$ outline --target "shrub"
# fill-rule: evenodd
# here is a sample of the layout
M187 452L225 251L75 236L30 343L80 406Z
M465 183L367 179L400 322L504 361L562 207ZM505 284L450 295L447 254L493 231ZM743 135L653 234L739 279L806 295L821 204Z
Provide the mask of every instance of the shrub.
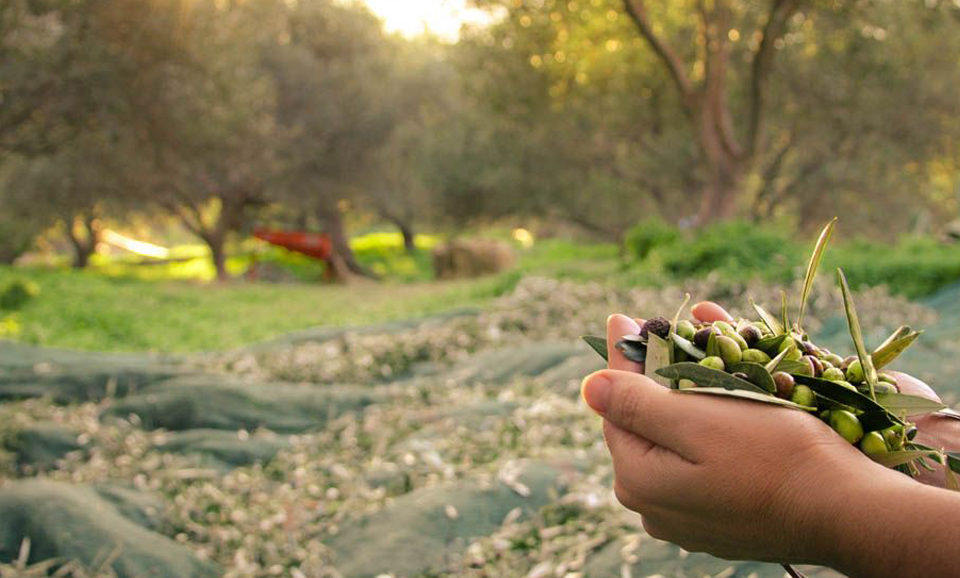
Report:
M657 218L649 218L633 227L625 234L624 241L625 247L628 253L638 260L645 260L653 250L674 244L680 237L680 232L673 226Z
M34 283L27 281L17 279L9 282L0 290L0 310L13 311L19 310L28 302L39 294L39 287Z
M828 249L826 260L827 265L843 267L852 285L856 288L870 286L887 285L892 293L911 298L923 297L960 280L960 246L942 243L930 237L904 237L895 245L856 241Z
M689 243L675 243L666 247L662 254L664 271L678 279L701 276L716 271L724 277L745 280L755 277L775 281L787 281L792 278L794 269L805 265L805 244L797 243L781 230L766 226L739 221L733 221L711 225L701 229Z

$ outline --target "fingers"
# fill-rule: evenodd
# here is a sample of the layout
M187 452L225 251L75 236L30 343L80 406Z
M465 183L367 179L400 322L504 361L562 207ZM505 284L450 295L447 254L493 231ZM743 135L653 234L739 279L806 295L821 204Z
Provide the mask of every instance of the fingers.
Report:
M924 382L914 377L904 373L896 372L888 372L897 380L897 387L901 393L923 397L940 402L941 398L931 387Z
M586 404L615 426L675 452L689 461L696 461L698 439L701 420L681 418L685 415L690 415L691 404L698 405L696 400L685 398L659 385L645 376L630 372L605 370L594 373L585 379L582 386L582 395Z
M636 321L624 315L618 314L614 314L609 317L607 321L607 336L608 368L610 369L643 373L644 369L643 364L631 361L625 358L622 353L616 349L615 345L624 335L633 334L639 334L641 327Z
M695 304L691 309L693 316L700 321L704 322L723 321L730 322L734 320L732 316L723 308L719 305L713 302L706 301Z
M604 437L612 457L615 477L615 487L618 500L625 506L635 511L642 511L661 496L676 490L676 481L694 466L672 451L656 445L649 440L620 428L604 419Z

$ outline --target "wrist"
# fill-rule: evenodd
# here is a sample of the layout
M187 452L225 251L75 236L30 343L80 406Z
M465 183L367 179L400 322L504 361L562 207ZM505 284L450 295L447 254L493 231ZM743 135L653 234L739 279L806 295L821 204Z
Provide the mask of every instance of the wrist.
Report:
M893 533L887 531L896 527L899 521L897 508L908 493L919 485L900 473L867 461L857 460L856 464L843 464L849 467L835 469L831 480L820 480L819 485L808 485L808 492L815 492L818 497L806 515L802 536L809 536L807 551L803 552L801 562L830 567L852 576L862 575L863 565L866 561L872 568L879 561L865 553L877 551L895 552L895 547L888 548L883 542L889 538L893 542Z
M830 513L822 520L821 545L823 558L819 563L837 570L851 577L905 576L910 574L904 566L907 559L904 555L905 538L904 532L908 527L912 531L920 530L908 512L913 504L922 500L922 493L931 489L896 471L875 465L867 470L865 475L854 478L835 492L835 504Z

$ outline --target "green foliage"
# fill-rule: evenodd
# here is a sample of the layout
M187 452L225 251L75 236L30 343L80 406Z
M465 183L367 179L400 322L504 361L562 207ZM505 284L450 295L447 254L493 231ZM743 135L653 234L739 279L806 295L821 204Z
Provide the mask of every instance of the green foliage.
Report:
M408 253L404 247L402 237L399 233L387 232L377 232L353 238L350 243L358 262L381 277L404 282L425 281L433 278L431 251L439 242L439 238L431 235L417 235L415 241L417 249L412 253Z
M842 267L854 289L885 284L893 293L912 298L917 298L929 295L944 287L960 280L960 249L955 245L942 243L932 238L909 236L903 238L895 244L884 244L861 240L845 244L836 245L828 251L826 261L833 267Z
M25 305L39 294L39 287L34 283L21 279L14 279L0 287L0 311L16 311L24 307Z
M647 258L654 249L675 243L680 238L680 233L677 228L672 226L658 218L648 218L630 229L625 236L624 242L626 250L636 259L643 260Z
M740 221L713 224L700 230L687 242L676 242L663 248L661 252L663 268L670 275L677 279L702 276L715 271L725 278L746 281L754 277L775 281L790 281L794 271L802 262L803 248L781 229Z

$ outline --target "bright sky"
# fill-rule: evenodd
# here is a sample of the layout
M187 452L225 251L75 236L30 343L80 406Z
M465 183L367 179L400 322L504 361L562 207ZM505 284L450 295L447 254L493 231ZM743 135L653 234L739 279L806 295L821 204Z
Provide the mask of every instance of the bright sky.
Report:
M483 11L466 7L466 0L361 0L369 6L371 10L384 20L386 31L397 32L408 37L416 36L426 31L449 41L458 40L461 24L466 23L485 22L489 20L488 14Z

